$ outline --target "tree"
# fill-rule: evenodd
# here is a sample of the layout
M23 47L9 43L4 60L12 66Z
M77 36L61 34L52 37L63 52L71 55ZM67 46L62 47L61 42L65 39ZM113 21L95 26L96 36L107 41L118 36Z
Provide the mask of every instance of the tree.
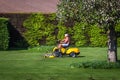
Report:
M117 60L117 35L115 29L115 25L120 22L120 0L60 0L60 4L59 2L58 7L57 15L59 20L62 21L69 22L69 20L77 21L80 22L80 21L89 23L90 24L98 23L101 27L105 29L108 35L108 61L111 62L116 62Z
M80 6L79 6L79 0L76 0L74 1L74 0L60 0L60 3L57 5L58 8L57 11L56 15L57 15L57 19L60 21L60 23L63 23L64 22L64 23L68 23L70 27L72 25L73 27L75 21L78 21L79 23L80 17L79 17L80 13L79 13L80 11L78 11ZM75 2L76 1L76 2Z

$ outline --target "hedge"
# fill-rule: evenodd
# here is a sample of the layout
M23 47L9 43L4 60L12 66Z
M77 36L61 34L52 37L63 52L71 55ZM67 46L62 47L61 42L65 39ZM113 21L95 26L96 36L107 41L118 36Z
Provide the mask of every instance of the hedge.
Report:
M95 25L91 25L90 28L89 32L90 40L90 46L94 47L98 46L96 47L105 47L107 44L107 35L105 34L101 34L104 33L104 29L100 29L97 24L93 24Z
M70 34L71 40L72 45L78 46L78 47L82 46L82 47L86 46L99 47L103 47L107 46L107 35L105 34L101 34L106 32L104 32L104 30L99 28L97 24L95 24L91 25L84 22L79 22L81 23L76 22L74 26L70 27L63 25L65 24L60 23L54 24L54 23L56 19L55 14L49 14L49 16L46 16L40 13L34 14L33 14L24 21L24 27L26 28L26 32L24 34L25 39L26 39L30 46L48 45L55 45L57 40L59 40L63 38L65 33L66 33ZM119 46L119 41L120 41L118 37L118 44Z
M86 34L88 35L87 32L87 28L88 28L86 23L80 22L82 23L76 23L73 27L73 36L72 37L74 41L74 44L77 46L87 46L88 45L87 41L88 42Z
M8 19L6 18L0 18L0 50L7 50L9 46L9 36L8 27L7 29L8 25Z
M48 18L44 15L40 13L35 13L33 14L23 22L25 23L23 24L27 31L24 33L24 36L30 46L36 46L44 44L51 45L55 44L55 39L54 28L55 30L56 26L50 22L53 20L54 16L49 16L49 18Z
M118 23L115 27L115 29L117 33L117 41L119 48L120 46L120 23Z

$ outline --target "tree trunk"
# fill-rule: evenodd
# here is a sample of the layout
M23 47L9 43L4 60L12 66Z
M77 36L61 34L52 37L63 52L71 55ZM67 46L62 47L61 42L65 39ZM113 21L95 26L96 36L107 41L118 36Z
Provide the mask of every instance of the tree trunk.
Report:
M116 33L114 27L110 27L108 33L108 61L111 62L117 62L117 42Z

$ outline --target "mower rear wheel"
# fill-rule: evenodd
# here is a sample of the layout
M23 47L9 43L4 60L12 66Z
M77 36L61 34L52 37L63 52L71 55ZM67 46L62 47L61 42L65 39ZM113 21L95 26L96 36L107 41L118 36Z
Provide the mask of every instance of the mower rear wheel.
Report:
M72 57L76 57L76 56L75 52L71 52L70 55Z

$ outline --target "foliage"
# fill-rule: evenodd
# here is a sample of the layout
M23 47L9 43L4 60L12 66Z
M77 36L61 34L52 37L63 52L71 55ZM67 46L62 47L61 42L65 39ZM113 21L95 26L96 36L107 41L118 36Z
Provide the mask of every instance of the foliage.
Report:
M105 47L107 42L106 43L107 39L104 29L100 29L97 24L91 25L86 24L88 23L82 22L80 23L76 23L74 27L73 28L73 36L72 37L74 41L76 46L88 46L101 47Z
M9 45L9 36L8 27L7 29L8 25L8 19L6 18L0 18L0 50L4 50L8 49Z
M29 17L28 18L28 19L24 21L24 24L23 24L27 30L24 34L25 39L26 39L31 46L35 46L39 45L39 42L38 41L42 38L43 34L43 30L42 30L45 26L44 21L45 23L45 19L43 15L41 14L33 14Z
M89 32L90 40L91 43L90 46L95 46L93 47L97 46L101 47L99 46L104 47L105 47L107 43L106 40L107 42L107 35L103 32L106 32L104 30L99 28L97 24L93 25L91 25L90 28Z
M73 22L77 21L78 22L86 22L90 25L92 25L96 23L97 23L108 32L108 39L109 37L108 46L109 49L108 50L114 51L116 53L117 48L116 43L117 40L114 39L118 39L116 37L115 31L114 31L116 23L118 23L120 20L120 0L61 0L59 4L58 5L58 9L57 14L59 21L63 22L61 21L69 22L69 20L73 20ZM117 61L117 57L118 56L114 55L111 57L115 56L114 59L115 57L114 61L115 59L114 63L115 62ZM107 60L112 61L113 58L110 58ZM96 41L93 39L91 39L91 41ZM98 43L99 42L95 42L94 44ZM76 14L77 16L79 18L76 18ZM108 56L109 58L109 55Z
M80 68L86 68L99 69L115 69L120 68L120 63L119 62L115 63L103 61L90 61L92 62L87 62L77 63L73 63L70 65L71 67Z
M120 23L118 23L115 27L115 28L117 35L117 41L119 48L120 46Z
M52 44L50 45L54 44L55 40L55 36L53 35L54 31L54 30L56 26L49 22L54 19L55 15L51 14L53 15L48 18L42 14L40 13L36 13L38 14L32 14L28 19L24 21L24 25L27 30L26 31L24 34L24 36L28 42L30 46L37 46L42 44L46 42L46 44ZM43 41L41 44L40 41Z
M44 31L46 38L46 44L49 45L54 45L56 42L56 38L54 32L54 31L56 27L55 25L51 24L48 23L46 27L45 28L45 33Z
M75 42L75 45L78 46L86 46L87 44L87 35L86 37L85 33L86 35L88 30L86 29L87 27L86 28L87 24L82 22L80 23L76 23L73 27L73 38Z
M63 25L59 23L57 26L58 28L58 32L57 39L60 40L64 38L64 34L67 33L67 28Z
M120 4L120 0L115 1L117 0L60 0L60 3L58 5L58 9L56 14L58 18L58 20L63 21L69 21L69 18L73 20L74 21L79 21L77 22L84 21L85 21L89 23L96 23L96 22L100 24L100 25L104 25L104 27L109 26L110 22L109 24L109 20L112 20L116 25L116 21L117 23L120 19L120 6L119 8Z
M64 21L66 22L70 20L75 21L80 21L81 17L80 18L81 13L80 15L81 12L79 10L81 7L81 3L80 5L81 0L60 0L60 4L59 2L58 6L57 10L58 9L56 14L59 21L60 19L61 22Z
M117 38L117 42L119 47L120 47L120 38Z
M48 53L52 52L52 50L54 46L38 46L34 47L29 47L28 50L30 52L39 52L44 53Z
M116 31L120 32L120 23L118 23L117 25L116 23L115 30Z
M84 3L86 10L88 13L85 13L91 18L88 19L87 17L85 18L89 20L89 21L93 20L97 22L102 25L104 25L104 27L110 27L108 26L112 23L109 22L110 20L114 22L115 25L116 23L120 18L119 14L120 10L119 8L120 4L120 0L114 1L116 0L88 0L90 1L86 1L86 4L84 1Z
M76 46L89 46L87 45L94 46L106 46L106 40L107 42L106 35L107 34L100 34L105 32L104 31L104 30L100 28L100 30L97 25L92 25L94 24L90 25L86 23L88 22L75 22L75 25L72 27L68 27L63 24L64 23L59 22L58 24L56 23L54 23L56 18L55 15L56 14L51 14L48 16L46 16L42 14L32 14L28 19L24 21L24 25L26 29L26 32L24 34L25 39L27 40L30 46L36 46L44 44L45 45L54 45L56 44L56 40L61 40L64 36L65 32L66 33L70 34L71 39L71 43ZM20 43L17 44L19 45L22 43L18 44Z

